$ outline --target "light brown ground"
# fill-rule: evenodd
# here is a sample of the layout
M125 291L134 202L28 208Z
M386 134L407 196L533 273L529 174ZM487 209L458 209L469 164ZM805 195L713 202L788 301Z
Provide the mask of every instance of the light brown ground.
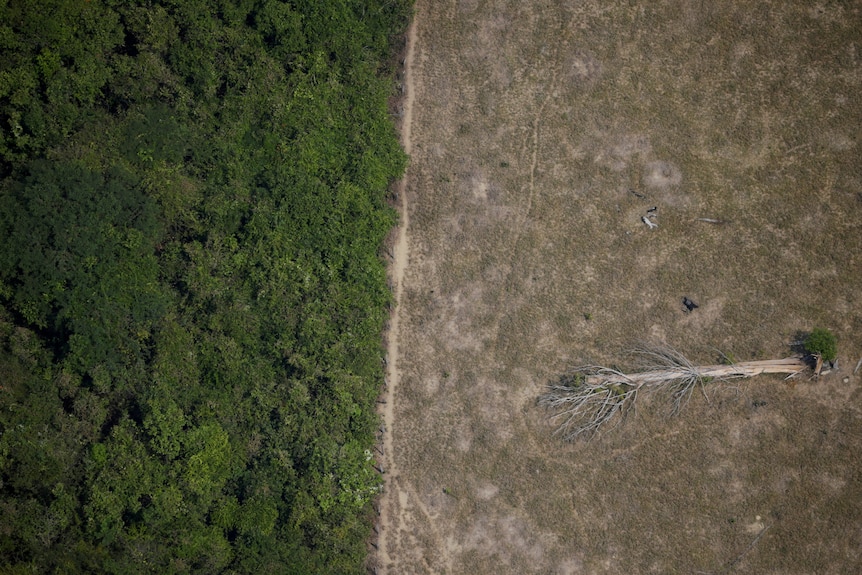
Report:
M387 444L388 468L377 571L392 574L858 573L862 571L862 373L851 374L862 353L862 98L862 14L860 2L619 2L589 1L417 0L412 78L411 164L406 175L409 263L396 289L397 313L391 325ZM546 384L570 365L589 361L627 366L621 351L638 341L667 341L698 363L715 363L719 350L741 360L785 357L797 331L826 326L839 336L839 369L820 381L787 385L777 377L763 377L692 400L680 417L668 419L662 398L647 401L623 426L587 444L561 444L534 403ZM648 230L639 217L657 205L659 229ZM683 294L702 305L690 315L681 311ZM697 217L727 220L722 226L699 221Z

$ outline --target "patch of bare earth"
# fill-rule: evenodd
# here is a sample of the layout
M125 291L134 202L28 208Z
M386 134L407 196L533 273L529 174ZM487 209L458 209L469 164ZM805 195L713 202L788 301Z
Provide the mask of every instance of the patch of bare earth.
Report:
M410 165L405 182L409 223L409 258L399 290L397 373L386 452L391 461L382 503L386 519L376 562L379 573L557 573L561 574L702 573L862 573L862 372L852 373L862 353L862 104L862 2L604 2L600 1L417 0L412 74L414 95ZM831 328L839 337L839 369L819 380L787 384L778 376L765 376L695 395L679 417L667 418L668 401L647 397L623 425L587 443L562 443L535 404L544 387L569 366L595 362L627 367L621 351L640 341L670 343L696 363L715 364L719 350L741 361L784 357L797 332L819 326ZM680 302L685 294L701 305L688 315ZM640 220L652 206L655 230Z

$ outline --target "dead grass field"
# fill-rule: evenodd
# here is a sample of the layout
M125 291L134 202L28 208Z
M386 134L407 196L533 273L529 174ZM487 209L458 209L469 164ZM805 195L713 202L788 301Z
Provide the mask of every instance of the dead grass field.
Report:
M384 534L389 562L376 560L379 573L516 574L853 574L862 572L862 374L852 375L862 348L862 2L774 2L417 0L411 164L406 177L409 258L401 294L398 368L390 451L396 471L381 502L390 517ZM719 350L741 361L785 357L797 332L819 326L831 328L839 338L839 369L817 382L802 380L790 387L777 376L761 377L693 399L679 417L666 418L669 404L653 397L622 425L588 443L563 443L535 403L547 383L572 365L596 362L627 367L623 351L638 342L667 342L698 363L716 363ZM649 230L640 217L655 205L657 229ZM701 305L691 313L683 313L684 294ZM696 218L724 220L719 226Z

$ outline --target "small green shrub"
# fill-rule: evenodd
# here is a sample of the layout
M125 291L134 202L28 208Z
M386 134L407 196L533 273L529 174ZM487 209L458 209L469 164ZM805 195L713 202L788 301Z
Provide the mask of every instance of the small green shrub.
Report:
M833 361L837 356L837 338L831 331L821 328L815 328L806 338L804 344L805 350L810 354L815 355L819 354L826 361Z

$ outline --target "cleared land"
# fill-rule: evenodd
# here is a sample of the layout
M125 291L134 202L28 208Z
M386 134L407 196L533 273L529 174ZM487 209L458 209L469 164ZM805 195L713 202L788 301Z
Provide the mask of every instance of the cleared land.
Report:
M395 465L385 493L380 573L599 573L854 573L862 571L862 372L851 373L862 353L862 40L862 2L569 2L417 1L411 162L406 179L409 216L408 262L400 296L398 372L388 453ZM799 330L827 326L839 336L839 368L817 382L802 380L790 386L779 376L763 376L693 399L679 417L666 418L670 406L656 397L619 427L589 443L561 443L535 400L566 367L587 363L627 366L623 350L638 342L668 342L696 363L715 363L720 351L740 361L785 357ZM690 313L683 312L684 294L701 306ZM654 230L640 220L654 206Z

